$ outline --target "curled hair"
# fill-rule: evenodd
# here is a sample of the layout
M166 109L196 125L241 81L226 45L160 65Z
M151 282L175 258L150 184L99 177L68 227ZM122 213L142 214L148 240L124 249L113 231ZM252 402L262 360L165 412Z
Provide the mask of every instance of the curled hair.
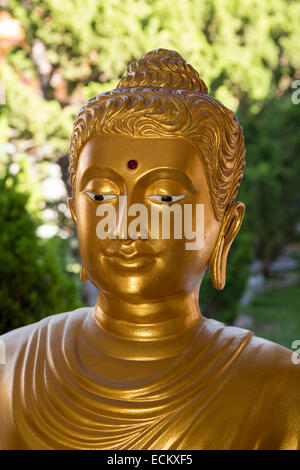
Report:
M182 137L190 141L198 150L204 164L216 219L220 220L225 210L235 199L243 174L245 159L244 141L242 128L232 112L216 99L208 95L206 86L197 73L177 52L163 49L158 49L148 53L128 67L126 76L122 78L115 90L100 94L90 100L79 110L74 124L70 149L70 175L73 192L75 187L76 171L80 152L87 141L96 135L107 134L114 134L143 137Z

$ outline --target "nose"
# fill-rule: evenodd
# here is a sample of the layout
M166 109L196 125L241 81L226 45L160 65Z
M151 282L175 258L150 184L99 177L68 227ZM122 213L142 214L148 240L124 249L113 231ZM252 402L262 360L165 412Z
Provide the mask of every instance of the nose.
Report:
M146 234L146 240L148 237L148 212L146 216L146 222L142 217L142 223L139 228L137 232L132 233L132 227L130 230L130 222L137 217L140 213L138 208L134 208L133 214L129 210L133 205L138 204L138 205L144 202L141 190L138 185L132 185L126 184L125 194L119 197L119 204L116 224L116 228L115 232L116 238L120 239L124 245L128 245L132 244L135 240L140 239L144 239ZM134 212L137 210L139 212ZM133 215L134 213L137 215ZM146 210L147 213L147 207Z

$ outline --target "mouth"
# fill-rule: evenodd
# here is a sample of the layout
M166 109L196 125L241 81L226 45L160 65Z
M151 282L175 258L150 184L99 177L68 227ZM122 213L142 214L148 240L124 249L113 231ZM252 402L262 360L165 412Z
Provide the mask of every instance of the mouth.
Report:
M133 256L125 256L119 255L109 256L105 256L109 263L113 264L113 265L122 269L136 270L140 269L145 268L151 265L155 262L155 257L147 255L139 255L137 254Z

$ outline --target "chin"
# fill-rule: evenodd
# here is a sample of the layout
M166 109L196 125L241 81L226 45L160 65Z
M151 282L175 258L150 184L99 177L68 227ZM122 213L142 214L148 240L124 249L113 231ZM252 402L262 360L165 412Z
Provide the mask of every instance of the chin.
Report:
M94 283L99 290L121 298L127 298L129 302L137 303L141 303L146 300L153 300L153 301L185 291L185 283L183 278L176 279L172 278L172 273L154 273L150 276L142 273L138 274L128 273L124 271L122 274L118 273L113 276L109 276L106 272L106 279Z

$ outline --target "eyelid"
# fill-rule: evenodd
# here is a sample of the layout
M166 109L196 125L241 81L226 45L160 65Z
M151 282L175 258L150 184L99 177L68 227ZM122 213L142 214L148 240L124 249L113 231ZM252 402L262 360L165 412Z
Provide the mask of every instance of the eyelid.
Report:
M168 196L172 197L172 201L169 201L169 203L173 202L176 202L186 197L186 194L178 195L160 194L156 194L158 195L152 195L148 196L148 199L155 201L162 202L166 202L168 203L167 201L161 201L161 199L160 198L164 196Z
M102 202L108 200L113 199L119 196L117 195L119 194L105 193L95 193L87 191L86 190L86 194L92 199L98 202ZM98 194L104 197L102 201L98 201L93 197Z

